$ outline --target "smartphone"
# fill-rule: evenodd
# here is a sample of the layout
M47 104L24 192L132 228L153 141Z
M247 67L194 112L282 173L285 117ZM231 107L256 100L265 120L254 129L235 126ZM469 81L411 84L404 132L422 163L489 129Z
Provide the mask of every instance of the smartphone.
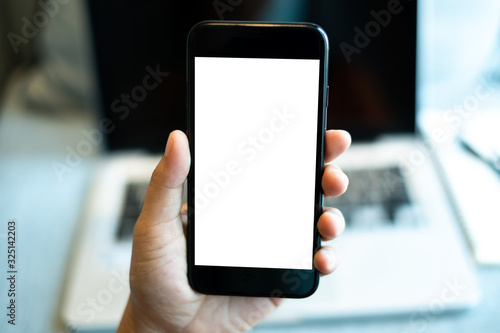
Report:
M188 119L188 135L191 152L191 168L188 177L188 279L193 289L203 294L300 298L309 296L318 288L319 274L313 263L313 256L320 246L320 237L316 225L322 210L322 191L321 186L327 101L328 41L326 34L319 26L308 23L206 22L196 24L189 33L187 47Z

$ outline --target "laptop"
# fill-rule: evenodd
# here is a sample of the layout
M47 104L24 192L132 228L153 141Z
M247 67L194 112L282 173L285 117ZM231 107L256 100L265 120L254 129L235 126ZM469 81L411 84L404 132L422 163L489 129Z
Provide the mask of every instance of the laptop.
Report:
M319 288L313 296L302 300L288 300L261 325L291 324L310 320L404 314L417 318L446 311L469 308L478 302L479 290L470 257L432 156L423 154L430 141L418 135L416 127L417 2L413 1L388 8L388 1L290 1L285 10L277 10L278 3L266 1L259 9L245 3L227 12L226 19L282 19L311 21L323 27L329 36L331 48L330 58L328 127L348 129L353 137L353 144L347 153L336 161L350 177L350 186L346 194L337 198L325 198L325 206L340 207L346 219L346 231L333 244L339 251L343 262L335 273L321 279ZM61 309L62 317L69 332L110 332L116 329L129 295L128 278L132 233L152 171L158 162L169 132L174 129L185 129L185 46L188 29L199 20L220 18L211 1L201 2L198 9L179 2L127 1L87 1L92 30L102 118L115 125L106 135L106 152L98 162L93 185L88 196Z

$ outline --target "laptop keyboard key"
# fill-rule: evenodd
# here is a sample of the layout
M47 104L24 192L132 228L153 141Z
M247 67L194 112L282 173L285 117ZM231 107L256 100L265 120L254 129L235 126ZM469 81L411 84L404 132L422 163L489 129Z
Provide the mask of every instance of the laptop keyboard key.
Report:
M128 183L126 186L125 199L119 223L117 231L117 236L118 240L128 240L132 238L134 227L137 220L140 214L142 208L143 200L148 186L148 182L144 183Z

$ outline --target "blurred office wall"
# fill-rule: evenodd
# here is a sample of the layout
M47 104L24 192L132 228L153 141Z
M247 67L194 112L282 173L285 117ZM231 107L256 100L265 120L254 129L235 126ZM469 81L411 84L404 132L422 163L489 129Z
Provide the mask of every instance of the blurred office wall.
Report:
M34 110L38 113L47 113L61 117L88 108L92 101L91 76L91 57L85 1L77 0L27 0L15 1L8 0L0 2L0 32L2 36L0 46L0 86L10 96L4 96L4 102L14 102L19 109L25 111Z
M8 36L13 34L22 35L22 23L21 18L31 16L35 7L35 0L2 0L0 3L0 88L0 100L1 102L2 93L8 77L16 67L23 63L27 64L33 59L33 48L28 46L26 47L19 48L18 52L13 48Z
M0 8L0 97L5 89L6 81L16 68L23 66L23 83L12 93L21 92L22 96L11 96L15 99L22 100L26 107L31 107L48 112L55 109L77 109L92 100L91 58L88 48L89 42L86 22L85 0L1 0ZM478 79L482 78L498 82L498 75L500 64L500 0L419 0L420 9L419 78L420 95L419 100L421 108L448 108L468 94ZM260 19L279 18L285 20L299 19L304 4L304 0L296 1L273 0L260 2L264 4ZM40 11L46 13L48 8L50 19L34 37L26 36L26 21L38 25L33 15ZM12 33L25 39L13 46Z

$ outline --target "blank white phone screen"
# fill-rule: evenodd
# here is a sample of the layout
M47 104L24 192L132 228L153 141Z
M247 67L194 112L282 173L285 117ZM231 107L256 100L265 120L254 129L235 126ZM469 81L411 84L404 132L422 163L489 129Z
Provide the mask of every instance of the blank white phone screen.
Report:
M318 103L320 64L319 59L286 59L195 57L194 118L195 234L195 265L293 269L313 269L313 247L318 114Z

